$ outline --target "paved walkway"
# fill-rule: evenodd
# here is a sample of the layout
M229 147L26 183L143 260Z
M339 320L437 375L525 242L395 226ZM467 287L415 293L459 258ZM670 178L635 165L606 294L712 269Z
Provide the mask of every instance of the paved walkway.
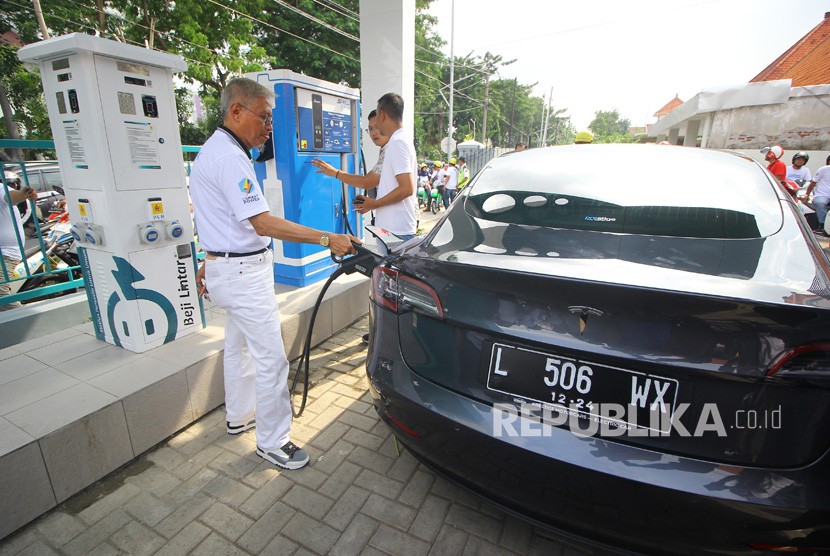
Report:
M587 547L576 547L503 512L450 484L416 461L406 450L398 451L392 434L376 415L367 390L365 370L366 351L360 337L368 330L368 320L364 317L314 350L309 405L293 426L293 439L307 448L312 462L300 471L281 471L255 455L254 430L238 436L227 435L224 426L223 406L22 529L0 542L0 555L34 555L191 554L213 556L224 554L438 554L443 555L466 554L569 555L600 554Z

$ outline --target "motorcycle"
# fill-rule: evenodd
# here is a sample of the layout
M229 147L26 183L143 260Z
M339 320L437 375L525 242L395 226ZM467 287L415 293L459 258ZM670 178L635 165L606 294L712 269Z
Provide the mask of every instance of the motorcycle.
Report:
M49 230L42 249L39 245L27 249L24 253L24 258L11 272L11 279L29 276L24 280L15 280L9 283L11 287L11 294L33 290L37 288L70 281L70 272L73 279L79 279L81 275L75 241L70 232L71 226L67 217L64 222L59 215L53 218L54 223ZM71 272L69 267L75 267Z
M435 215L443 206L443 200L441 195L437 188L432 188L430 191L430 198L427 200L427 190L424 186L419 185L417 190L419 206L419 209L422 208L430 210Z

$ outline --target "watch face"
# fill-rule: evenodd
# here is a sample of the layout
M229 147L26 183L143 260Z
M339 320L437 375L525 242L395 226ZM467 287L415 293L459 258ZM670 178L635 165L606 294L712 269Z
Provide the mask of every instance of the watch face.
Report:
M325 234L321 237L320 241L320 245L324 247L328 247L329 243L329 236Z

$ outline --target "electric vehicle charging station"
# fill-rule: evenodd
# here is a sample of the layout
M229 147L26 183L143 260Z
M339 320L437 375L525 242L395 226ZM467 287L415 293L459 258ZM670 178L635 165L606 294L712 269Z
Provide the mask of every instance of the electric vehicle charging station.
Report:
M316 157L347 173L359 173L359 131L360 127L359 90L285 70L272 70L245 75L274 92L273 125L273 158L255 164L255 171L272 213L279 217L311 227L337 233L350 233L362 239L362 216L355 212L352 203L356 193L353 187L317 172L310 162ZM328 249L313 245L290 243L274 240L274 273L276 282L296 286L305 286L328 277L338 266L330 259Z
M135 352L142 352L204 328L204 312L197 293L195 247L171 74L188 68L181 57L87 35L75 33L28 45L18 51L19 60L39 65L46 101L75 237L97 338Z

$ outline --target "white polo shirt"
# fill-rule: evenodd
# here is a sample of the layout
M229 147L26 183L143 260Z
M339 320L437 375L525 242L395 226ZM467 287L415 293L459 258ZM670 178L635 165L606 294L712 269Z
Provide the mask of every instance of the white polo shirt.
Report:
M190 193L193 203L195 220L201 246L204 251L245 253L256 251L270 244L271 239L257 234L248 219L253 216L270 211L258 182L248 153L232 134L220 127L203 145L192 168L190 179Z
M377 199L380 199L392 192L398 187L397 175L411 173L414 185L417 174L417 162L414 146L411 142L406 140L403 129L398 129L392 136L384 148L385 152L383 166L380 176ZM415 234L417 230L417 188L413 188L412 195L396 203L375 209L375 225L396 234Z
M4 190L0 183L0 250L3 256L18 260L22 259L15 232L16 227L21 241L25 243L26 239L23 228L19 211L16 205L11 206L12 211L9 211L9 205L4 194ZM0 281L4 278L1 268L0 270ZM10 276L14 269L7 268ZM13 220L12 213L15 215Z

